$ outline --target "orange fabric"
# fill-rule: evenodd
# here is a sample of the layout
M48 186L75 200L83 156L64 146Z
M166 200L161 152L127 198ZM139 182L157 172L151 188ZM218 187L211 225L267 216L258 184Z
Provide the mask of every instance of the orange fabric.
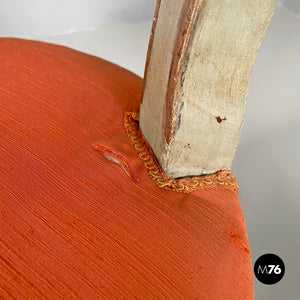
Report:
M0 39L0 214L0 297L7 299L185 299L253 299L253 277L249 247L244 219L236 191L221 188L199 190L189 194L172 192L158 188L148 175L144 165L125 132L123 121L125 112L138 110L141 96L142 80L133 74L106 61L63 47L37 42L12 39Z

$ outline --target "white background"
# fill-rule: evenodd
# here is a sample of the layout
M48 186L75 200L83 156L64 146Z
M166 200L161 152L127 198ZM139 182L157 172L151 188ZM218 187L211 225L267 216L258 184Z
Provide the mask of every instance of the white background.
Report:
M39 35L63 33L87 29L94 29L104 25L128 22L135 22L152 18L153 14L154 0L0 0L0 35L3 36L7 35L12 36L35 36Z
M261 255L267 253L277 253L286 263L286 274L282 281L273 286L266 286L256 281L256 299L272 299L276 300L287 299L299 299L300 256L300 134L300 0L282 0L272 20L264 40L255 65L250 86L245 123L232 170L239 179L240 189L240 199L246 219L252 253L253 263ZM66 45L79 50L99 56L119 64L142 76L144 68L147 47L154 9L155 0L29 0L25 1L9 0L0 0L0 36L10 36L32 38Z

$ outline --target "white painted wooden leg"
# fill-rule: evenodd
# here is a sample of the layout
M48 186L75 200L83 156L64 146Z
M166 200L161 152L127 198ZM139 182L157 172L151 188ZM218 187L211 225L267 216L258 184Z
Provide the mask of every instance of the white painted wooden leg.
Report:
M158 0L149 47L144 82L144 90L140 113L140 123L141 129L165 173L173 178L213 173L219 170L230 169L238 142L243 122L249 83L252 70L260 44L277 4L277 0Z

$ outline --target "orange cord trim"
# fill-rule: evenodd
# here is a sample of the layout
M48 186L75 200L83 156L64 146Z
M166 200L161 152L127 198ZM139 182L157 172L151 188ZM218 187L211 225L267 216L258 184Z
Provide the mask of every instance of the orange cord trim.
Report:
M190 193L198 190L209 189L226 189L234 191L238 191L239 188L237 180L231 171L226 170L220 171L214 174L195 177L188 177L177 179L170 178L170 177L163 173L149 145L144 138L139 127L139 112L126 112L124 116L124 124L125 130L140 158L143 162L147 170L149 176L159 188L170 191L174 191L184 193Z

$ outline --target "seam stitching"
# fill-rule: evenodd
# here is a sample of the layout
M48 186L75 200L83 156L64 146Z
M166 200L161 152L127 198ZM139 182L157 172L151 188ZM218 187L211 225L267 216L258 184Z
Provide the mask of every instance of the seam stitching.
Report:
M238 191L239 188L237 180L231 171L226 170L220 171L214 174L191 177L187 177L178 179L174 179L164 174L155 157L149 145L144 138L139 127L139 113L135 110L130 112L125 112L124 117L124 124L125 130L132 144L137 151L140 159L142 160L149 176L155 183L160 188L164 190L173 191L183 193L191 193L195 191L206 189L225 189L233 191Z

